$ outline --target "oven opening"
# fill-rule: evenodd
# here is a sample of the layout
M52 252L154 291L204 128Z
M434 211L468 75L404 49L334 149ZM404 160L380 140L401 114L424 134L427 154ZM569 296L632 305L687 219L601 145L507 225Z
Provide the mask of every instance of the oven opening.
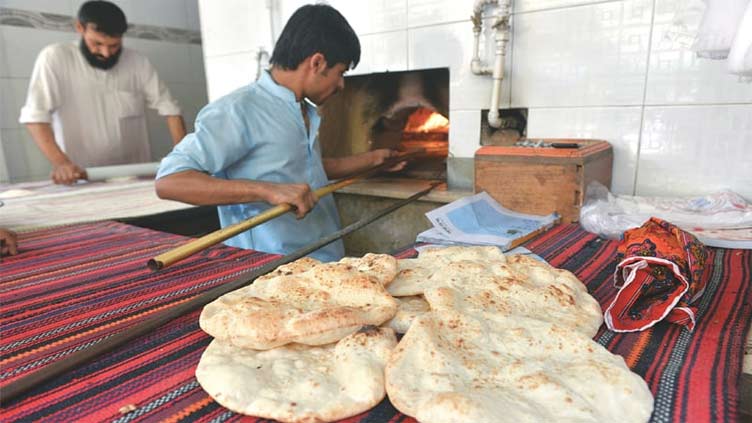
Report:
M345 88L320 108L323 119L319 134L323 157L340 157L381 148L389 148L404 151L424 151L415 159L411 160L406 168L399 172L382 172L378 177L446 180L446 161L449 148L449 69L431 69L415 71L382 73L346 77Z

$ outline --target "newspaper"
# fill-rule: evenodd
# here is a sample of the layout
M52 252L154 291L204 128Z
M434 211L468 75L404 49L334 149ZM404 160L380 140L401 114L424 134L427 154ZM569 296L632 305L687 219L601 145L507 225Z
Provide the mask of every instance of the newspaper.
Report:
M544 229L553 226L559 217L557 213L541 216L519 213L506 209L485 192L466 197L426 213L427 218L431 221L434 227L419 234L416 241L434 244L453 245L494 245L506 250L510 249L514 241L540 229Z

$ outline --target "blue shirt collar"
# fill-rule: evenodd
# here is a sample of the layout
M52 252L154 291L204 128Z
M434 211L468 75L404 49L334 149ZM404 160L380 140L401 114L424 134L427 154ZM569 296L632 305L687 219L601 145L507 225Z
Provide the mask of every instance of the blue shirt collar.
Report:
M269 70L264 70L258 82L260 86L267 90L273 95L286 101L286 102L298 104L299 103L296 99L295 93L288 88L278 84L274 81Z

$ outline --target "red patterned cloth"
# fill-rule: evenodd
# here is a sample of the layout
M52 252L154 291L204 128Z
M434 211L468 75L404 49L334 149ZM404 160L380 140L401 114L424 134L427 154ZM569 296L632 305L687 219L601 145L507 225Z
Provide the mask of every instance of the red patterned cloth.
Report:
M617 250L618 265L614 274L614 285L620 290L605 312L604 319L609 329L619 332L629 332L647 329L665 318L670 322L686 326L689 330L693 330L696 324L697 307L693 305L705 290L707 252L705 246L692 235L669 223L658 218L653 217L640 227L625 232L623 240Z
M267 254L217 246L157 273L145 269L146 260L172 247L186 238L110 222L102 222L20 234L20 255L2 258L0 273L0 389L20 377L35 372L77 350L88 347L162 309L187 300L211 288L242 275L276 257ZM645 379L655 398L654 422L739 422L739 390L744 341L752 316L752 250L709 249L709 261L714 262L704 295L697 302L697 326L692 333L677 325L661 322L646 331L619 334L602 328L594 339L613 353L621 355L631 369ZM156 330L56 378L4 405L0 412L0 421L111 422L271 422L267 420L235 414L216 403L201 388L193 375L200 356L212 339L198 328L198 310L170 322ZM617 295L611 280L618 243L597 238L576 225L559 225L525 246L555 266L573 271L603 307ZM386 398L372 410L344 420L348 423L416 422L397 411ZM414 250L406 250L399 257L415 255Z

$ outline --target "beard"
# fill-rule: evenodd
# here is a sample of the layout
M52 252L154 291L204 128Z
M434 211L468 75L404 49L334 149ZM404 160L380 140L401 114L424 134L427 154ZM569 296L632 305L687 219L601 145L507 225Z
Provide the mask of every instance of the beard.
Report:
M85 42L82 37L80 44L80 50L87 61L91 66L99 69L106 70L110 69L116 65L122 52L122 47L114 54L108 58L104 58L103 56L92 53L88 48Z

